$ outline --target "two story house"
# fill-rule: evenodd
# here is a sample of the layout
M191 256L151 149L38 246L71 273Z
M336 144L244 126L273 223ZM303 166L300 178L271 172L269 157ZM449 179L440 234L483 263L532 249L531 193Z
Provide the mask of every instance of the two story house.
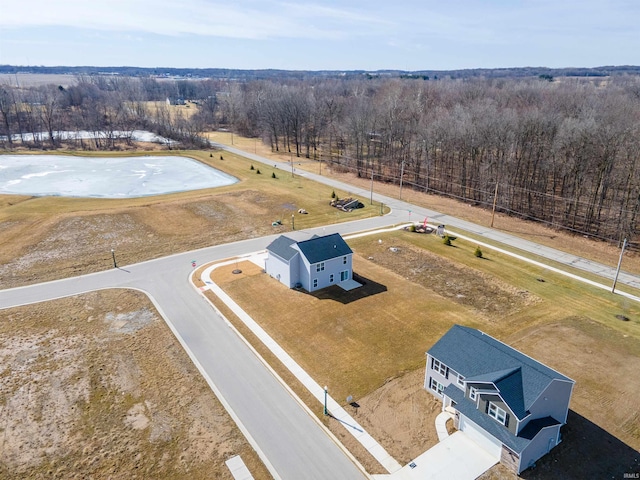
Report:
M455 325L428 351L424 388L443 401L443 409L453 413L455 427L465 433L517 474L534 465L537 460L547 453L561 441L560 428L566 423L571 395L575 382L569 378L476 329Z
M307 240L298 242L283 235L274 240L266 249L268 254L265 264L265 271L271 276L290 288L299 286L310 292L334 285L338 285L348 290L361 285L352 279L352 262L353 252L338 233L324 236L314 236Z

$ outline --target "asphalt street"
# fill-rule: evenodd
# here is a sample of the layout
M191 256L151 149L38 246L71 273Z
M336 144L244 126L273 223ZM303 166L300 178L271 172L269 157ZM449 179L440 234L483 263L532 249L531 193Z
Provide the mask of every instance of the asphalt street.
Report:
M191 261L195 260L198 265L263 249L278 235L273 235L184 253L88 275L0 291L0 309L20 305L39 302L105 288L133 288L146 292L191 355L194 361L224 403L229 405L235 418L276 478L291 479L349 479L366 478L364 474L335 443L250 349L191 285L188 280L192 270ZM314 234L349 233L380 228L408 221L421 221L428 216L430 223L441 223L453 228L460 228L547 258L612 279L616 267L598 264L491 229L467 222L395 199L374 194L374 200L383 202L393 209L390 215L286 233L297 240L307 239ZM326 177L298 171L304 176L368 200L370 192ZM640 277L622 272L617 282L640 287ZM224 149L273 166L273 161L228 147ZM278 163L279 168L290 171L290 164Z
M135 288L147 293L165 319L191 353L194 360L207 380L213 384L240 422L276 478L291 479L355 479L366 477L304 409L297 402L270 371L212 308L188 280L192 270L191 261L195 259L199 264L265 248L273 236L199 250L89 275L14 289L0 291L0 308L48 300L105 288ZM301 238L310 234L298 233Z
M416 206L398 199L376 194L374 184L373 201L382 202L393 209L391 215L385 216L377 226L370 228L376 228L393 223L410 222L420 222L427 218L430 223L443 224L452 229L461 229L480 236L486 239L501 243L583 271L595 274L612 281L614 278L617 265L606 265L570 254L514 236L502 231L463 220L429 209ZM335 180L328 177L296 169L295 174L338 189L349 192L366 204L371 197L371 191ZM213 146L267 165L276 166L286 172L291 173L291 164L287 162L275 162L255 154L217 143ZM618 278L618 283L628 285L635 288L640 288L640 276L625 272L623 267Z

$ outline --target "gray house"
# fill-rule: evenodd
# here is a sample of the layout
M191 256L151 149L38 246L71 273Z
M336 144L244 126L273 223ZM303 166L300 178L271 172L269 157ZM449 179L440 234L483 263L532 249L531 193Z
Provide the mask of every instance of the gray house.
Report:
M443 401L443 409L453 413L455 426L477 442L506 466L518 474L531 466L561 441L560 427L566 423L574 381L484 333L475 329L454 325L427 353L425 388Z
M353 252L338 233L320 237L314 236L308 240L298 242L283 235L274 240L267 248L268 255L265 264L265 272L291 289L297 285L310 292L334 285L339 285L347 291L361 285L352 279L352 260Z

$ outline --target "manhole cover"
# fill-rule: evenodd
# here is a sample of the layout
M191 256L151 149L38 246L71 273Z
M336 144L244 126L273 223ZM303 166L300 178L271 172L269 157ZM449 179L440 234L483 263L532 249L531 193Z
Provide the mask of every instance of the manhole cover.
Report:
M616 318L623 321L628 321L630 320L627 316L619 314L618 314L614 316Z
M234 274L238 274L242 273L242 270L238 269L235 269L231 272Z

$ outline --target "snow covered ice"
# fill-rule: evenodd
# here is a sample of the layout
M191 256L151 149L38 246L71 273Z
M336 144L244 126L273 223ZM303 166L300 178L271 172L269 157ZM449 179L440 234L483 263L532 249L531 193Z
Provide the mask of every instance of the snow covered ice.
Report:
M0 194L12 194L42 196L95 197L102 198L126 198L147 196L230 185L237 182L236 178L188 158L172 156L108 157L90 157L51 155L0 155Z

